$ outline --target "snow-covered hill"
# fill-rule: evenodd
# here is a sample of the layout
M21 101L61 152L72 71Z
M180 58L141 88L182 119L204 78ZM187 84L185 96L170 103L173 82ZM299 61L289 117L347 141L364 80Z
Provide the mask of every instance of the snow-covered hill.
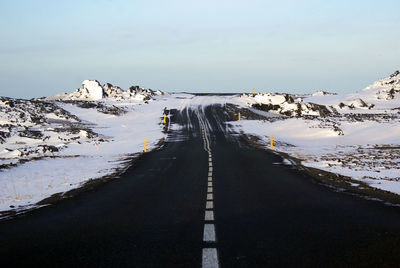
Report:
M352 177L374 187L400 194L400 90L400 72L397 71L391 75L375 82L360 92L334 95L320 93L300 96L284 94L273 94L269 93L253 95L243 95L237 100L242 106L269 112L264 114L267 118L271 114L271 120L242 120L235 125L245 133L252 134L260 137L263 144L267 147L270 135L276 141L275 150L287 153L301 160L304 165ZM279 121L272 114L279 114Z
M80 89L68 94L63 94L45 98L28 100L0 97L0 210L28 208L37 202L53 194L67 191L78 187L91 179L95 179L115 172L125 165L122 161L143 150L143 140L146 136L148 140L147 148L151 150L165 136L163 132L162 117L166 106L163 97L170 97L160 92L133 86L127 91L107 83L103 86L96 80L84 80Z
M392 100L390 99L399 98L400 96L400 71L397 70L392 74L388 77L379 80L375 82L371 85L365 88L363 91L368 93L371 94L375 94L377 99Z
M82 83L82 87L71 93L66 93L48 97L44 99L49 101L52 100L66 101L69 100L78 100L91 101L107 99L116 100L116 101L127 100L148 101L154 96L158 96L164 94L160 91L153 91L150 89L145 89L138 86L131 86L128 90L124 90L117 86L107 83L102 86L99 81L95 80L84 80Z

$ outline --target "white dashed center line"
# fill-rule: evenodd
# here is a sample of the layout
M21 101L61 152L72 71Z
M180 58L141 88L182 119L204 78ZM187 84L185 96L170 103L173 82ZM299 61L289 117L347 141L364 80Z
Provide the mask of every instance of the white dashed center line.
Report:
M215 229L215 225L213 224L205 224L204 227L204 231L203 240L206 242L215 242L216 240Z
M214 221L214 212L211 210L206 210L205 213L205 221Z
M203 249L202 260L202 267L205 268L218 268L219 266L218 260L218 256L216 248L205 248Z
M213 171L212 155L206 127L205 123L199 113L197 112L201 129L202 136L204 144L204 150L208 152L208 164L209 166L207 184L207 197L205 214L204 219L207 223L204 224L203 241L206 243L216 243L216 234L214 221L214 205L213 201L214 197L213 190L213 179L212 175ZM204 247L202 253L202 268L219 268L218 254L216 248L208 247Z

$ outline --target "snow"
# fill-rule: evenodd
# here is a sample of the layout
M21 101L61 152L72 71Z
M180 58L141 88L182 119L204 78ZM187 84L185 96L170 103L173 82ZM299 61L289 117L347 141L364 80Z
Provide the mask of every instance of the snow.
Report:
M386 184L377 184L376 181L396 180L400 180L400 167L393 157L398 159L400 155L400 149L386 150L380 150L378 146L384 144L387 148L393 147L398 148L399 142L400 124L372 122L364 123L347 123L343 126L345 135L339 137L333 130L317 128L317 123L311 120L297 119L288 119L271 122L254 120L242 120L234 124L235 128L239 129L245 133L259 136L263 141L265 148L268 148L270 135L274 137L274 150L288 153L293 156L302 160L302 164L308 166L322 169L343 175L350 176L356 179L364 181L367 178L373 178L374 182L369 184L374 187L387 190L381 186ZM397 186L389 190L400 195ZM391 185L397 183L391 181Z
M55 129L60 129L60 121L67 121L53 114L45 114L47 118L57 119L56 123L46 123L38 128L45 136L50 136L46 141L22 137L14 135L7 139L5 144L0 144L0 160L2 164L19 164L15 167L11 167L0 171L0 211L33 207L39 201L56 193L62 193L81 186L90 179L96 179L106 175L112 174L126 166L125 160L143 152L144 138L147 137L147 150L149 151L155 148L160 140L167 137L162 131L164 126L162 122L165 108L182 110L192 103L193 95L185 94L165 94L157 93L149 101L144 101L147 95L145 91L141 93L134 93L135 97L126 99L116 98L106 98L95 102L106 107L116 107L126 112L119 115L105 113L100 109L78 107L79 103L71 103L57 102L57 106L80 119L82 129L74 133L68 133L68 131L56 132ZM53 145L58 148L58 152L44 152L41 145ZM194 99L195 106L207 103L205 98ZM19 149L32 151L29 155L21 156ZM19 163L21 157L25 158L29 162ZM34 124L27 122L27 124L34 126ZM10 150L5 148L16 148ZM39 161L34 159L40 157Z
M286 100L284 96L282 95L273 95L269 93L264 93L266 94L257 94L254 98L254 100L258 103L264 103L279 104L283 103Z
M355 100L350 102L348 105L349 106L356 108L365 108L369 106L361 99L359 98Z
M400 124L400 90L400 73L395 73L389 77L381 79L358 93L335 95L321 91L310 95L296 95L264 93L223 96L212 95L168 94L135 86L125 90L107 83L103 86L96 80L84 80L81 88L69 94L62 94L35 101L19 100L0 97L0 165L9 167L0 171L0 211L32 207L39 201L56 193L62 193L81 186L89 180L112 174L125 168L127 159L143 152L143 141L146 136L148 150L154 149L162 138L167 139L162 123L164 108L182 111L189 107L203 109L208 105L232 103L263 117L267 120L246 120L226 122L235 132L255 135L261 138L261 143L268 149L270 136L274 136L274 150L284 152L299 159L305 165L348 176L377 188L400 194L400 146L399 142ZM180 130L180 125L169 125L170 129ZM259 110L262 104L271 110ZM283 164L292 164L286 158ZM179 136L173 138L177 140L184 138Z
M301 160L303 165L317 168L343 175L368 183L370 186L400 194L400 137L400 117L399 113L400 101L400 73L396 72L392 75L378 81L360 92L350 94L330 95L320 93L294 98L302 107L301 117L287 117L280 120L242 120L231 125L239 132L255 135L261 138L263 145L268 149L270 136L274 136L274 150L284 152ZM332 111L336 109L338 113L325 116L318 116L318 113L303 112L309 103L316 103L323 106ZM255 103L271 103L271 99L244 95L236 101L243 107L249 108ZM277 112L294 111L295 107L284 101ZM388 92L394 87L394 94L389 96ZM304 117L304 115L314 115L314 118ZM346 104L343 108L338 107L340 103ZM267 92L261 96L271 96Z
M83 183L87 181L107 174L115 167L115 163L108 161L106 158L85 156L85 157L54 158L45 160L28 162L15 168L2 172L0 178L0 210L9 210L11 205L17 208L20 206L28 207L53 194L70 190L78 187Z
M97 80L84 80L82 83L83 89L85 89L88 91L90 98L94 100L98 100L102 99L104 94L104 90L103 88Z
M393 99L395 94L400 92L400 71L397 71L388 77L379 80L375 82L371 85L363 89L363 92L367 94L373 94L375 93L377 99L382 99L386 100Z
M382 111L400 107L400 72L396 70L396 72L389 76L385 78L378 80L371 85L358 92L354 93L347 94L329 95L324 95L306 96L305 100L309 102L313 102L325 105L330 105L337 106L341 102L349 105L354 102L358 102L359 105L360 103L359 99L368 104L374 104L374 109L370 113L376 113ZM364 108L362 107L354 107L357 108Z

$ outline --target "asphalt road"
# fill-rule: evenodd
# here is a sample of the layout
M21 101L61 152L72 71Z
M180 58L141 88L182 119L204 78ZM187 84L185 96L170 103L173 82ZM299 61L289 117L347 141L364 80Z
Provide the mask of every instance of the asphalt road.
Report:
M145 154L121 176L80 195L34 211L14 219L0 222L0 262L2 267L203 267L293 267L344 267L348 266L379 267L400 267L400 209L339 192L315 182L309 177L281 163L282 159L271 152L250 147L238 135L231 133L224 123L227 118L222 105L212 105L202 110L193 109L173 113L172 122L183 127L170 133L166 143L161 149Z

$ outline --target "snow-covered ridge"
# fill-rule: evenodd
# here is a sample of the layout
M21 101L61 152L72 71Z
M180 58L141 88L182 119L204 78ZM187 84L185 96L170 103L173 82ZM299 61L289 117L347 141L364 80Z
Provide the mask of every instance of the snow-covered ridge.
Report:
M314 96L318 96L333 95L337 95L336 93L332 93L324 91L318 91L313 93L310 95Z
M326 116L337 113L336 109L332 106L328 107L329 106L320 105L316 103L308 102L304 102L302 98L296 97L295 95L285 94L260 93L255 95L249 94L244 94L241 96L242 100L246 101L248 105L254 108L268 112L279 114L291 117L310 116Z
M300 160L303 165L351 177L373 187L400 194L400 141L399 137L400 129L400 72L396 71L391 75L375 82L370 86L359 92L347 94L330 95L320 94L301 95L275 94L268 93L253 95L244 95L237 99L243 106L254 108L281 115L268 120L249 120L245 118L236 124L241 132L258 136L265 146L270 136L274 137L274 150L286 153Z
M47 156L52 156L60 150L66 147L70 144L79 144L87 142L93 142L97 138L97 134L86 128L76 116L53 103L44 101L14 99L12 98L0 97L0 169L28 161L35 158L39 158Z
M376 98L379 99L383 99L388 100L393 99L397 96L396 95L400 93L400 71L397 70L392 74L389 76L382 79L376 81L371 85L362 90L365 92L371 92L376 94Z
M366 113L362 110L372 110L368 113L379 113L385 109L394 109L400 107L400 99L398 96L400 92L400 71L396 71L388 77L378 80L371 85L367 87L360 92L342 95L320 91L307 95L283 94L278 93L274 94L270 93L248 94L243 94L242 98L248 105L261 110L279 114L291 117L312 116L324 116L337 115L343 113Z
M92 126L88 125L87 122L82 122L80 113L74 114L63 108L74 106L82 108L81 112L85 110L94 110L107 116L121 116L129 112L133 106L147 103L158 96L163 96L162 92L133 86L126 91L107 82L103 87L97 80L84 80L81 88L69 94L62 94L45 98L28 100L0 97L0 170L14 166L35 159L47 157L57 157L58 153L72 145L87 143L96 144L107 142L107 138L97 134L91 130Z
M167 105L166 100L176 100L168 94L141 88L135 86L126 91L107 83L102 87L98 81L85 80L82 87L74 92L46 98L28 100L0 97L0 219L2 215L1 211L13 209L25 209L31 206L35 207L37 202L57 193L61 193L81 186L89 180L112 174L126 166L125 159L141 152L143 147L143 138L147 137L148 142L147 146L148 150L155 148L160 140L166 135L163 131L162 116Z
M138 86L131 86L128 90L124 90L117 86L113 86L111 83L106 83L102 86L99 81L95 80L84 80L82 83L82 87L71 93L67 93L51 96L44 99L49 100L60 100L64 101L69 100L78 100L95 101L105 99L111 99L119 101L122 100L131 100L146 101L150 100L154 96L160 95L164 94L160 91L154 91L150 89L145 89Z

